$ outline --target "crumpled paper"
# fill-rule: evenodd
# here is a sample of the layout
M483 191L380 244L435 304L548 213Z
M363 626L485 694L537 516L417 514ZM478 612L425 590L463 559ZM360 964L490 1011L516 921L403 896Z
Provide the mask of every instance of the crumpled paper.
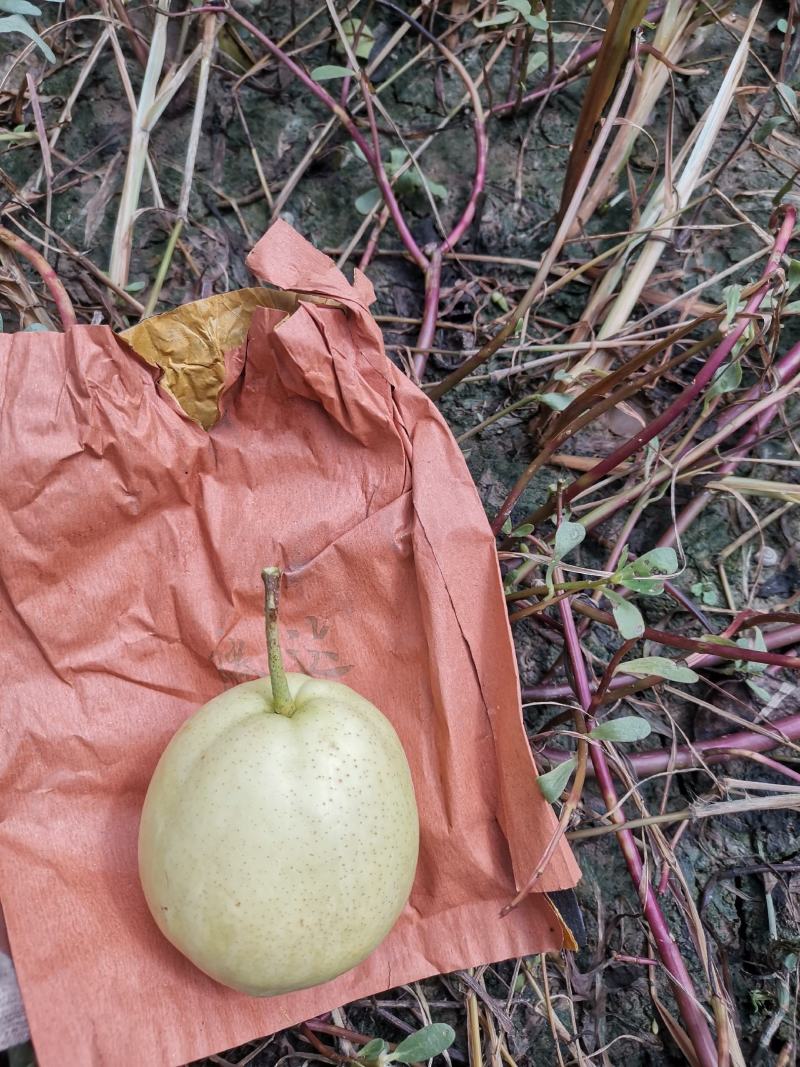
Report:
M579 871L563 842L530 897L503 920L498 913L531 874L555 828L554 815L539 793L522 722L518 680L493 539L460 451L435 407L384 355L379 331L369 314L372 286L358 271L351 287L332 262L280 222L256 245L247 262L256 277L294 293L255 289L211 298L147 321L118 338L105 326L75 326L64 334L22 333L0 338L0 652L2 658L0 888L16 966L40 1067L178 1065L320 1014L345 1002L437 973L573 944L572 936L545 892L574 885ZM412 898L390 936L360 967L325 985L273 999L255 1000L220 987L194 968L156 931L136 878L136 839L141 802L159 754L186 716L224 688L266 672L260 569L273 562L285 568L281 628L287 669L342 680L379 706L394 723L410 760L421 817L421 854Z

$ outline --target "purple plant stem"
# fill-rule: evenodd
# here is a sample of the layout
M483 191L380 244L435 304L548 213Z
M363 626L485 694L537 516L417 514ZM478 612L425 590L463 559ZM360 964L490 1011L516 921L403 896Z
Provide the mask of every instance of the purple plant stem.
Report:
M463 213L456 224L441 244L431 255L430 262L425 272L425 298L422 323L416 348L429 350L432 346L441 293L441 270L443 253L453 251L474 217L478 201L485 184L488 144L482 119L476 116L474 124L476 157L475 168L470 194ZM419 381L424 375L428 358L427 352L423 351L415 355L414 368Z
M53 269L44 257L23 239L4 227L0 227L0 243L5 244L30 263L40 276L55 304L64 331L78 323L71 300L64 286Z
M471 191L462 215L440 245L440 250L442 254L453 250L474 217L478 199L484 187L488 152L488 141L486 133L484 113L475 85L460 60L434 35L409 14L391 0L378 0L380 5L391 10L399 17L414 27L419 34L441 53L452 66L464 84L471 101L473 110L473 134L475 145L475 166Z
M505 101L499 102L489 109L489 114L493 116L502 116L515 111L525 105L536 102L557 90L565 87L580 77L582 69L596 58L603 40L597 40L580 51L566 69L557 72L544 83L526 94L519 100L515 97Z
M433 343L440 301L441 285L442 250L439 246L431 252L429 265L425 273L425 298L422 323L417 342L418 349L430 349ZM424 373L427 361L427 352L417 352L414 357L413 364L417 379L421 380Z
M611 772L602 745L593 744L589 747L595 775L609 817L617 826L616 836L661 960L672 981L674 995L688 1036L695 1051L698 1067L717 1067L718 1059L714 1041L698 1002L691 978L678 948L672 937L656 895L645 878L643 864L633 833L625 827L625 817L618 802ZM582 708L588 713L591 703L591 688L570 604L568 598L563 598L559 603L566 647L575 683L575 694Z
M431 268L431 262L416 242L404 218L383 165L379 150L369 144L345 108L338 102L298 64L252 22L233 8L208 6L193 9L191 14L222 11L234 19L258 40L270 54L290 70L313 95L338 118L353 141L358 145L372 170L381 193L402 241L413 260L426 275L425 303L417 348L429 348L432 342L440 296L441 256L455 247L474 217L478 201L485 184L488 145L482 108L474 86L463 66L439 40L391 0L380 0L381 5L390 9L410 24L448 58L464 82L472 99L474 114L473 124L476 158L471 191L462 215L438 247L438 262ZM417 376L422 378L427 361L426 353L419 353L414 360ZM365 103L370 111L369 91L364 92Z
M451 252L455 247L474 218L478 200L483 190L485 184L488 143L482 124L475 123L476 159L475 170L470 193L467 203L461 217L442 243L441 248L442 253Z
M568 684L553 684L555 685L523 686L521 691L523 700L527 702L555 700L570 696L573 691ZM800 625L792 625L763 633L765 644L769 650L785 647L800 642ZM627 675L617 675L612 682L608 690L612 696L615 691L637 683L643 683L643 679ZM718 655L709 654L699 657L692 666L700 669L720 665L724 660ZM646 685L642 684L642 688L650 688L656 682L651 682Z
M699 638L686 637L650 627L645 626L641 635L643 639L698 655L696 660L691 663L702 666L706 656L718 657L722 660L740 660L765 664L793 669L800 669L800 657L792 655L782 655L773 651L763 651L731 645L722 645ZM614 627L615 623L612 615L597 608L590 601L580 601L577 608L580 613L598 622ZM528 616L524 615L523 610L510 616L512 623ZM758 618L753 618L749 625L759 625ZM563 595L560 600L566 599Z
M518 27L514 36L514 40L509 77L509 89L507 97L507 101L511 103L518 102L520 98L519 85L519 78L525 32L522 27Z
M385 205L373 227L358 265L361 271L365 272L375 254L380 236L389 218L389 213Z
M483 109L475 85L460 60L433 34L391 0L378 0L381 6L386 7L415 28L420 35L442 53L461 79L471 100L473 111L473 133L475 148L475 162L470 194L461 216L430 258L429 264L425 266L425 299L422 323L416 347L420 349L429 349L432 345L440 298L442 256L454 249L474 218L478 200L485 186L488 145ZM422 350L414 357L414 369L418 379L423 377L427 363L428 353Z
M596 58L602 45L602 37L580 50L566 67L557 71L544 83L518 99L514 97L496 104L488 110L491 116L502 116L543 98L557 89L563 88L578 78L582 69ZM648 11L645 16L645 20L652 23L658 23L663 13L665 5L661 4Z
M794 714L765 724L780 736L776 737L745 730L695 742L692 746L682 745L674 749L662 749L630 755L626 759L636 774L642 776L662 772L668 769L681 769L697 767L699 763L698 755L707 763L721 762L740 754L762 753L800 739L800 714ZM542 756L555 765L571 757L572 753L566 750L547 747L542 752Z
M693 381L664 412L566 489L562 497L566 502L604 477L673 423L682 413L702 392L728 357L758 310L771 286L771 276L778 268L794 227L797 211L793 205L786 205L782 221L774 246L763 273L764 282L751 297L733 327L710 356Z
M774 246L762 275L763 282L749 300L744 310L737 316L736 323L707 360L693 381L662 413L593 467L563 490L562 499L565 504L609 474L666 429L685 412L686 408L698 398L728 357L762 303L773 283L772 276L779 266L795 225L797 210L792 204L785 204L782 209L782 221L775 239ZM518 483L506 499L494 521L493 527L501 526L512 510L526 485ZM534 525L543 521L554 511L555 501L551 500L525 519Z
M777 413L779 404L761 410L736 446L737 457L724 463L714 471L716 479L733 473L765 431ZM659 538L658 547L670 546L683 534L706 506L714 492L707 489L698 493L683 509L672 526ZM785 355L777 361L772 369L779 386L788 381L800 368L800 342ZM719 416L717 428L722 429L731 422L740 410L742 405L760 399L766 391L763 383L759 383L747 391L742 400L731 405Z
M784 776L797 783L800 783L800 774L792 768L761 753L750 750L743 750L734 748L729 751L728 755L732 758L743 758L751 760L769 768L775 773Z
M252 22L231 6L222 8L210 5L192 9L191 15L207 12L226 15L236 21L258 40L269 53L290 70L313 95L338 118L351 138L358 146L368 162L403 243L412 258L423 271L427 269L428 261L413 236L403 216L380 158L375 152L350 115L321 85L313 80L310 75Z

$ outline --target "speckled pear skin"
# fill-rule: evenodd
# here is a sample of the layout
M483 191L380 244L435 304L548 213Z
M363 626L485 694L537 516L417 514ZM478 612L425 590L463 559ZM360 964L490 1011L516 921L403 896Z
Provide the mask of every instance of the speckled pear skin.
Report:
M244 683L209 701L178 730L161 756L146 795L139 832L139 876L150 911L165 937L206 974L227 986L254 996L270 996L321 984L349 970L368 956L389 933L408 899L417 865L419 822L409 767L400 740L386 717L368 701L340 683L290 673L286 677L296 709L291 718L274 712L269 677Z

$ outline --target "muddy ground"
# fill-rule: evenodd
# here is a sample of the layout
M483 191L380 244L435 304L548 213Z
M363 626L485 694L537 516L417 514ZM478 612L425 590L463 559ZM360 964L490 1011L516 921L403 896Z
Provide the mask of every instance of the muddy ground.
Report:
M769 1063L793 1035L800 943L798 813L782 811L694 822L675 848L721 960L751 1064ZM573 957L551 963L552 993L572 992L572 1008L558 998L556 1011L570 1030L572 1012L586 1050L608 1049L593 1062L636 1066L684 1062L653 1008L646 965L614 960L614 954L650 957L637 902L613 838L604 837L576 847L584 878L577 891L587 926L586 946ZM244 256L271 220L232 90L242 56L228 40L229 56L216 56L184 240L189 255L175 256L158 309L251 283ZM554 96L541 113L532 108L491 124L487 191L460 251L535 261L547 247L585 81ZM96 66L59 141L58 167L73 161L82 180L53 199L52 228L105 269L124 167L130 115L112 62ZM243 85L239 97L267 182L278 191L327 117L299 83L272 65ZM281 215L321 249L341 250L363 220L353 201L373 186L369 172L339 133L324 147L289 199ZM477 347L531 279L531 267L466 261L447 263L443 317L463 328L437 331L436 345L454 352ZM492 515L538 445L527 409L465 443L465 456L488 511ZM758 573L756 551L731 557L728 573L733 588L757 581L756 607L776 609L800 589L800 518L792 510L766 534L772 562ZM746 511L729 497L717 500L687 534L683 589L705 580L707 600L723 603L714 561L719 552L753 522ZM715 27L698 36L696 51L685 61L708 68L704 76L675 75L675 138L680 142L713 98L736 43L727 27ZM674 291L741 259L759 244L744 224L668 251L659 269L674 272L663 288ZM376 315L418 319L423 302L420 272L399 253L400 243L389 225L368 273L377 288ZM424 65L389 89L384 102L403 131L428 131L461 92L449 73L436 80ZM457 435L515 398L547 385L541 373L465 384L446 397L440 407ZM467 193L471 144L468 120L460 117L425 153L425 173L447 191L440 212L451 219ZM164 201L175 204L183 173L182 153L194 100L190 80L154 129L152 154ZM721 176L719 186L762 228L767 226L777 176L769 162L752 150L737 159ZM530 985L519 984L510 1049L520 1065L558 1063L549 1024ZM168 228L160 212L149 210L138 217L130 281L138 296L150 288L164 250ZM631 702L665 736L670 715L695 739L721 731L721 721L669 694ZM86 322L95 313L121 327L129 321L72 258L61 257L58 267ZM523 623L514 631L523 685L539 682L556 656L554 648L535 626ZM460 1053L465 1051L463 1001L454 979L423 983L437 1019L455 1025ZM310 2L247 4L248 13L275 39L315 8ZM547 301L533 335L579 320L588 290L576 284ZM397 1039L389 995L346 1011L353 1029ZM38 149L29 142L7 148L0 164L7 184L25 187L41 164ZM44 83L44 118L54 121L81 68L77 61L55 70ZM785 12L778 3L766 6L754 54L771 70L778 60L778 40L768 28ZM670 808L715 792L709 776L690 773L670 782ZM89 8L67 6L66 13L86 15L68 30L73 55L83 54L99 33ZM632 549L639 552L654 544L669 517L664 507L653 507L637 527ZM625 198L591 222L595 234L629 227L631 203ZM415 326L383 322L389 354L403 365L403 346L414 344ZM782 714L797 709L797 699L791 680L778 674L764 683ZM251 1063L265 1067L304 1045L295 1034L275 1038ZM704 686L701 696L737 708L748 693L736 679L721 679L716 692ZM549 467L525 491L518 514L542 501L557 472ZM720 162L737 142L743 123L735 108L711 158ZM514 965L506 962L486 972L487 989L504 1001ZM421 244L435 234L425 203L419 198L408 205ZM654 147L645 138L634 153L632 175L643 183L654 162ZM649 606L651 621L685 627L688 621L661 599ZM570 447L590 455L608 439L609 428L591 428ZM764 767L733 762L724 771L731 777L779 781ZM666 381L640 400L645 410L660 411L678 386ZM378 40L398 25L391 12L376 6L368 17ZM763 446L765 456L794 458L792 438L787 431ZM301 56L306 64L343 61L330 42ZM412 34L375 78L376 84L418 47ZM603 541L593 537L582 546L580 560L590 566L602 560ZM532 733L553 714L549 706L530 706L525 713ZM703 206L703 222L732 220L721 200ZM596 627L590 648L606 657L616 638ZM428 372L432 380L455 365L460 356L434 356ZM19 39L0 38L4 70L19 51ZM747 867L766 863L787 865L776 874L747 874ZM659 779L643 791L655 810L665 784ZM765 75L754 58L743 83L763 84ZM798 336L797 319L787 318L781 351ZM5 331L23 326L12 307L2 308ZM319 19L299 37L305 43L326 27ZM768 513L775 501L749 500L758 515ZM587 242L570 248L576 260L598 246ZM505 87L503 59L492 78L498 92ZM583 17L580 5L564 4L563 16ZM147 26L147 15L131 5L133 23ZM657 141L666 105L652 119ZM600 809L600 801L589 787L586 807ZM774 477L774 468L752 468L753 476ZM673 930L686 931L679 914L672 912ZM497 370L509 364L502 355L490 365ZM173 47L181 30L176 23L169 38ZM466 48L466 60L477 71L475 55ZM142 203L153 202L147 181ZM225 1057L236 1063L246 1050ZM12 119L13 101L2 101ZM793 481L793 469L777 475Z

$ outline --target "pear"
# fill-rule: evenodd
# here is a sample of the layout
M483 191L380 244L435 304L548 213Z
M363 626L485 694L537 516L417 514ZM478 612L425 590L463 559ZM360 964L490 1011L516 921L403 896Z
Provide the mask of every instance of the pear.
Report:
M146 902L162 934L199 969L223 985L253 996L271 996L324 983L361 963L385 939L406 904L414 878L418 854L419 822L410 770L402 745L389 720L371 703L342 683L283 672L277 618L280 570L270 567L263 571L270 676L235 686L201 707L173 736L160 758L146 793L139 830L139 874Z

